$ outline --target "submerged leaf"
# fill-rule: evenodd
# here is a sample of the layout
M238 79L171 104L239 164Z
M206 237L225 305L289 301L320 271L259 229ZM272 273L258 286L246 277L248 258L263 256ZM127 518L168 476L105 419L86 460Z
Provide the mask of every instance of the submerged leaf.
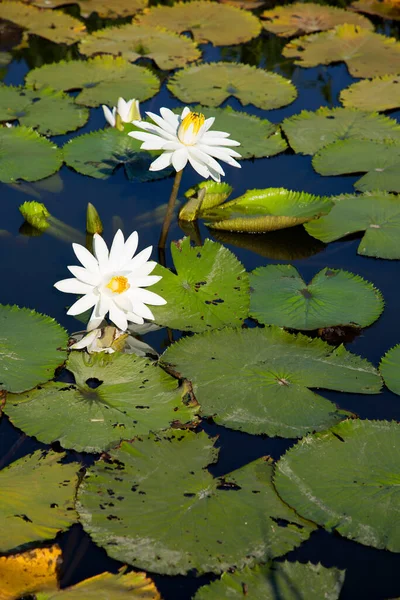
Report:
M400 107L400 76L396 75L386 75L374 78L371 80L365 80L354 83L340 92L340 100L345 107L352 107L367 111L384 111Z
M258 36L261 30L261 25L258 19L253 15L234 7L201 0L193 0L188 3L178 2L172 6L154 6L144 11L142 15L137 16L136 20L140 25L153 27L158 26L177 33L191 32L195 41L199 43L211 42L215 45L225 45L242 44Z
M15 600L45 587L46 589L53 590L58 588L58 570L61 563L61 548L56 544L50 547L37 548L18 554L0 557L0 579L1 583L0 596L0 600Z
M387 387L396 394L400 395L400 345L397 345L386 352L386 354L382 357L379 368L381 374Z
M218 106L228 98L232 96L237 98L243 106L251 103L261 109L268 110L281 107L291 103L297 97L297 90L291 82L276 73L270 72L243 64L218 62L189 67L178 72L172 77L167 85L168 89L183 102L199 102L206 106Z
M281 498L299 514L321 525L329 531L335 530L343 536L365 545L396 552L400 552L400 530L393 524L397 522L400 497L399 482L400 436L400 426L397 422L357 420L348 420L337 425L330 430L306 437L289 450L277 463L274 483Z
M283 55L288 58L295 58L295 64L305 67L312 67L322 64L326 65L338 61L345 61L352 76L361 78L379 76L387 74L398 74L400 70L400 43L394 38L390 38L351 24L344 24L322 33L314 34L296 39L288 43L283 50Z
M335 204L329 215L304 225L309 234L326 243L336 240L359 231L366 231L358 248L358 253L362 255L390 259L400 259L400 200L397 195L380 192L359 195L342 195L332 198Z
M350 5L350 8L356 11L378 16L385 19L400 20L400 5L398 0L357 0Z
M111 452L111 462L100 461L88 469L79 491L78 508L83 526L97 544L104 548L110 556L146 570L172 575L183 574L194 568L198 572L220 572L233 567L241 568L284 554L308 538L314 527L311 523L302 520L280 500L271 483L272 466L268 459L260 459L222 477L214 479L206 467L217 459L217 451L213 446L213 440L203 432L180 431L138 438L132 442L123 442L120 448Z
M167 304L163 306L153 306L152 310L157 324L182 330L195 332L227 326L240 326L248 314L249 300L249 288L248 277L242 264L228 249L217 243L207 239L202 247L191 247L189 237L170 245L176 274L158 264L154 273L163 276L161 280L152 287L153 291L167 300Z
M294 336L276 327L267 327L262 329L226 329L185 338L169 347L160 360L163 365L177 375L188 378L192 382L194 393L201 407L201 415L213 417L217 424L254 434L266 434L270 436L299 437L310 431L326 429L349 414L341 411L331 402L313 392L308 388L324 388L356 393L376 394L380 392L381 382L378 372L368 361L346 351L343 346L334 348L318 339L312 339L300 334Z

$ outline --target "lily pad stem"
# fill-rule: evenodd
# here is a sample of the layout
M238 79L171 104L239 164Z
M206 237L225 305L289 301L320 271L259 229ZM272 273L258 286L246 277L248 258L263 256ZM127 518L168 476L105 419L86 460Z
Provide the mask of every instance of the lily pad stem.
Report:
M174 211L176 200L178 193L183 173L183 169L176 172L173 186L168 204L166 213L164 219L162 228L159 240L158 247L161 255L164 248L165 248L167 236L171 223Z

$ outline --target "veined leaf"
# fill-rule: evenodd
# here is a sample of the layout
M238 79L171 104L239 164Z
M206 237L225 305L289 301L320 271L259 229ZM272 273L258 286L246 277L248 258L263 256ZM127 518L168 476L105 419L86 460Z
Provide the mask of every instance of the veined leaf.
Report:
M380 77L376 77L371 80L365 80L354 83L340 92L340 100L345 107L352 107L367 111L384 111L400 107L400 77L396 75L384 75Z
M398 0L385 0L381 1L375 0L357 0L350 5L350 8L356 11L378 16L385 19L400 20L400 8Z
M384 380L386 385L390 390L396 394L400 395L400 379L399 375L400 369L400 345L397 345L392 348L386 352L386 354L382 357L379 368L381 374Z

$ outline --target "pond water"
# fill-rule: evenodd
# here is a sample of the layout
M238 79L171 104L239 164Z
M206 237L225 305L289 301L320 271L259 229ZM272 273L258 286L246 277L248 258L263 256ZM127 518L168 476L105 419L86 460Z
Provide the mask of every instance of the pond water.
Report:
M127 235L136 228L139 232L141 248L154 244L154 258L164 212L160 207L167 204L173 181L172 177L150 182L128 181L121 166L107 181L86 177L64 165L57 174L44 181L11 185L1 184L0 260L1 303L25 306L53 317L70 332L82 329L80 322L66 315L67 299L53 287L54 282L66 277L66 265L75 263L70 242L81 241L71 233L64 239L45 233L35 236L23 223L18 207L24 201L34 199L44 203L52 215L78 232L84 241L87 201L93 202L100 215L104 226L103 236L109 243L120 226ZM270 264L293 264L307 282L323 267L346 269L371 281L381 291L385 300L385 311L375 323L346 344L346 348L377 365L386 351L400 341L397 295L399 291L398 262L360 256L356 251L362 234L322 246L316 254L306 255L314 240L300 226L275 233L258 234L256 249L250 250L255 238L250 234L226 234L224 245L236 255L248 271ZM283 108L266 111L247 104L245 111L276 123L303 110L315 110L322 106L339 106L338 93L354 81L344 63L305 69L282 57L280 52L286 40L263 31L262 38L243 45L217 48L208 43L200 46L204 62L228 61L245 63L269 69L290 78L298 91L298 99ZM289 553L286 558L347 570L340 598L344 600L359 598L374 600L400 597L400 554L367 547L319 528L298 548ZM310 156L297 155L290 149L274 157L244 161L240 170L225 166L226 180L234 189L235 197L252 188L279 187L327 196L353 192L358 175L323 177L314 172ZM216 426L211 420L200 425L210 436L218 436L219 461L209 469L213 475L220 476L267 454L276 460L297 440L251 435ZM104 571L116 572L122 564L108 557L104 550L95 544L78 524L56 538L63 550L62 586L67 586ZM324 390L323 396L364 419L400 420L400 402L396 395L385 388L380 395L347 394ZM15 53L15 58L8 66L2 81L8 85L21 85L30 68L53 60L54 46L48 42L33 38L30 47ZM0 464L2 468L34 450L45 446L12 426L4 414L0 422ZM213 580L215 576L166 576L150 572L164 600L189 600L200 586ZM160 107L180 107L185 105L169 92L164 81L159 94L141 104L142 111L159 112ZM76 132L52 138L60 147L70 138L105 127L102 108L91 108L89 122ZM145 340L161 354L170 343L166 329L146 335ZM183 204L185 190L199 182L200 176L189 167L184 170L178 201ZM399 37L397 23L370 17L377 31ZM168 241L177 240L185 236L175 217L170 228ZM289 260L279 257L282 248L295 248L301 258ZM221 239L199 221L200 238ZM93 457L68 451L68 455L88 465L93 462ZM221 105L243 110L239 101L232 98ZM166 265L172 267L171 253L167 249ZM171 332L174 339L180 338L181 332ZM397 120L400 112L391 112L390 116Z

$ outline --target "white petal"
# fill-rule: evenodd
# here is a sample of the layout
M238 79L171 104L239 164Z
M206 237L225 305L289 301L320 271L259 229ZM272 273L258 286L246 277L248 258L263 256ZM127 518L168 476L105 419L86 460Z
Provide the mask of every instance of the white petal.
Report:
M97 307L97 303L92 313L87 325L87 331L91 331L96 329L102 325L105 314L100 316L97 310L98 306Z
M93 293L87 294L75 302L70 308L67 312L68 315L78 315L83 313L87 310L91 308L97 303L98 296Z
M172 151L178 150L182 148L186 148L186 146L182 144L179 140L176 141L164 142L163 149L167 151L174 150Z
M152 305L163 305L168 302L163 298L157 294L145 289L139 288L135 290L135 295L137 299L144 303Z
M143 266L147 261L151 255L153 247L149 246L143 250L138 254L126 265L126 269L130 269L128 270L133 271ZM134 277L136 273L132 273L132 277Z
M103 293L101 293L96 307L96 312L95 316L98 317L101 315L106 315L110 308L112 302L111 298L107 295Z
M210 156L212 156L229 164L229 165L241 168L241 166L225 149L221 148L213 147L215 148L209 148L208 146L198 145L198 149L206 153ZM236 155L242 156L235 152Z
M127 320L125 313L125 312L120 309L113 303L112 303L110 307L109 316L110 320L122 331L126 330L128 325Z
M156 159L150 164L149 169L151 171L158 171L166 168L171 164L172 158L172 152L166 151Z
M155 276L135 277L135 287L147 287L153 285L162 279L162 276L157 276L153 275Z
M176 127L171 125L168 121L164 120L161 116L159 116L154 113L150 112L146 112L147 115L162 129L173 135L177 134L176 133Z
M127 134L135 139L142 141L141 149L152 150L158 150L162 149L167 141L160 137L149 133L132 131Z
M212 138L216 138L218 137L222 138L226 138L230 136L230 133L215 130L211 131L212 132L207 131L203 134L203 138L208 138L208 137Z
M160 113L164 120L168 122L171 126L175 128L175 132L177 130L179 123L179 116L169 109L164 107L163 107L161 108L160 109Z
M93 286L97 286L100 280L100 274L89 271L83 267L75 266L67 266L68 270L78 279L84 283L89 284Z
M181 115L181 120L183 120L191 111L189 107L185 107L182 112Z
M123 265L126 262L131 260L135 253L137 249L139 240L137 231L134 231L128 238L125 243L124 252L124 259L122 262Z
M203 125L203 130L202 132L203 134L207 132L215 122L215 117L211 117L207 119L206 119Z
M129 106L127 102L121 97L118 99L117 106L117 111L121 118L123 122L127 122L127 117L129 113Z
M125 245L124 236L120 228L116 233L113 240L109 255L108 264L108 268L111 270L117 270L123 260L124 256L124 247Z
M150 309L142 302L141 303L138 299L136 301L132 303L133 309L133 313L143 318L151 320L154 320L154 316Z
M95 329L91 331L87 334L79 341L70 346L69 348L75 350L79 350L87 347L101 334L100 330Z
M132 311L133 307L132 308L132 303L128 294L125 293L120 295L116 294L113 298L114 303L122 310L125 312L129 312Z
M78 259L83 266L90 271L95 273L99 273L99 267L98 262L91 252L90 252L83 246L74 242L72 245L75 254Z
M61 280L55 283L54 287L60 291L68 293L81 294L87 294L93 292L93 286L82 282L74 278L67 279Z
M216 171L211 167L209 167L209 171L211 178L217 182L219 182L221 181L221 177L220 173Z
M107 245L103 238L99 234L95 233L93 237L93 245L94 253L98 261L99 267L102 272L107 268L108 263L109 253Z
M208 154L202 151L195 147L191 147L189 150L189 154L194 156L198 160L206 164L210 169L210 167L215 171L221 175L225 175L224 171L217 161Z
M210 177L210 173L207 166L203 162L198 160L195 158L189 153L189 161L192 166L203 178L207 179Z
M177 150L172 154L171 161L173 166L177 172L181 171L186 166L188 159L188 152L186 148L182 148L178 150Z
M143 325L144 323L144 319L138 315L132 312L130 312L126 314L126 317L128 320L129 321L139 325Z
M147 132L154 134L163 138L166 140L171 140L176 138L176 133L172 134L158 126L152 123L144 121L134 121L133 124L139 128L144 130Z
M211 146L239 146L240 142L226 138L216 137L212 136L214 137L208 136L207 134L201 137L203 138L198 142L201 143L206 144Z
M144 277L150 274L158 264L154 261L148 261L143 265L139 268L135 269L135 280L139 277Z
M116 121L115 116L116 110L114 106L112 113L108 106L102 105L104 116L106 120L111 126L111 127L115 127L115 123Z

